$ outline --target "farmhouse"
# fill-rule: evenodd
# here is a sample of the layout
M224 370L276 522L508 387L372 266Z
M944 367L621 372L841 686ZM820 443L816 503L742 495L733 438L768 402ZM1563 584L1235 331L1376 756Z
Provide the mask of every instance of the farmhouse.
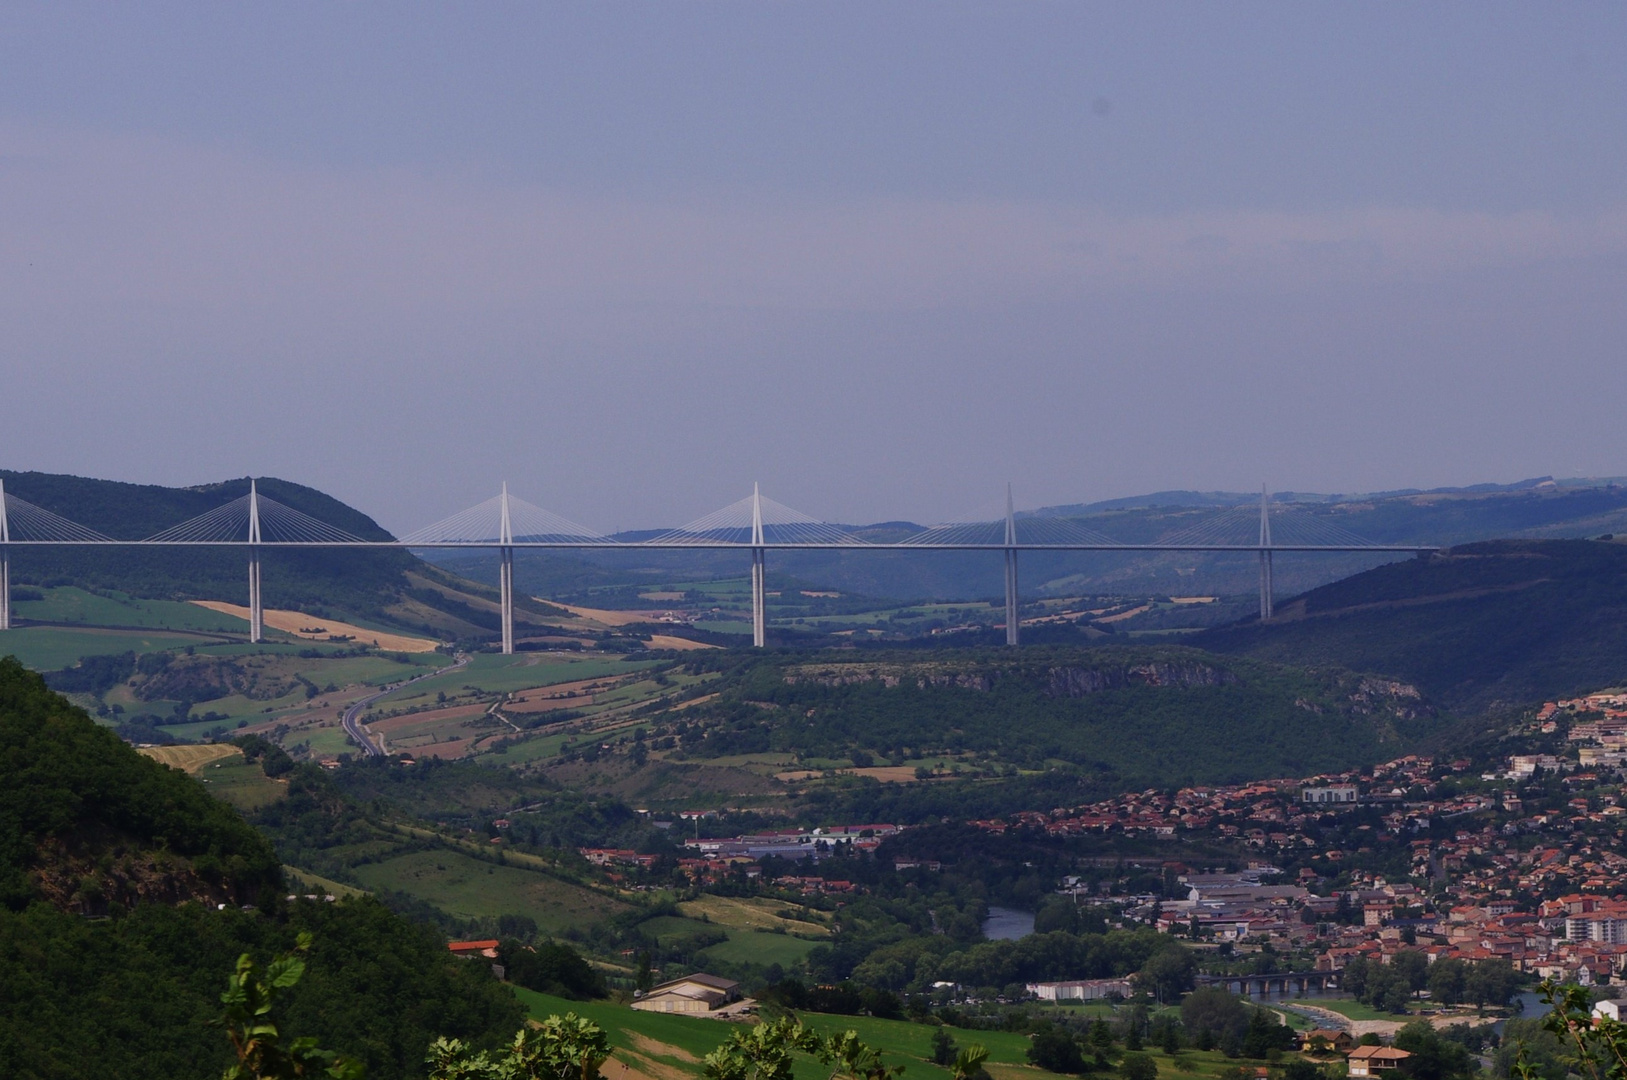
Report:
M1342 1053L1349 1053L1357 1045L1352 1035L1346 1031L1333 1029L1315 1029L1302 1033L1302 1047L1315 1053L1319 1048Z
M646 994L632 1003L632 1007L642 1011L699 1014L711 1012L739 999L739 983L703 973L696 973L656 985Z
M448 950L456 956L464 957L480 956L492 959L497 959L499 942L496 938L479 940L448 942Z
M1380 1046L1358 1046L1351 1051L1348 1060L1348 1076L1353 1077L1370 1077L1396 1068L1412 1055L1408 1052L1391 1047L1379 1045Z

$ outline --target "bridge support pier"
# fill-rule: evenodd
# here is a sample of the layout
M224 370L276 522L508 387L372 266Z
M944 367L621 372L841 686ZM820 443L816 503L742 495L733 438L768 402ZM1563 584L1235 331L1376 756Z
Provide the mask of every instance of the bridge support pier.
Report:
M752 525L751 529L752 555L751 583L752 605L753 647L760 648L766 647L766 570L760 486L754 483L752 502Z
M11 629L10 593L9 586L9 545L10 533L3 479L0 479L0 630Z
M501 654L512 655L514 651L513 612L513 529L511 513L510 498L505 481L502 485L500 496L499 544L499 577Z
M248 567L249 589L249 616L250 630L249 635L251 643L261 643L263 636L263 609L261 583L261 561L258 547L251 547Z
M1006 645L1018 646L1020 642L1020 615L1018 603L1018 569L1013 494L1008 482L1005 540L1005 604Z
M1269 620L1273 617L1274 612L1272 551L1260 551L1260 618L1262 622Z
M1260 602L1259 615L1261 623L1270 620L1274 613L1274 599L1273 594L1271 536L1268 493L1266 485L1262 484L1260 511L1259 555L1260 561Z
M1017 646L1020 642L1020 617L1018 603L1018 574L1017 551L1011 547L1005 550L1005 603L1006 645Z
M248 504L249 582L250 643L261 643L263 636L263 615L260 543L262 539L257 488L257 483L252 477Z
M501 618L501 650L503 655L512 655L514 650L513 547L500 547L500 560L499 575Z
M766 576L765 553L764 548L752 548L751 580L753 645L758 648L766 647Z

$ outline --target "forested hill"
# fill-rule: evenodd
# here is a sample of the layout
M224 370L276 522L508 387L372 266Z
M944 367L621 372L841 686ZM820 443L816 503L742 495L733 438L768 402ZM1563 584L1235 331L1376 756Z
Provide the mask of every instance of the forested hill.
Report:
M1619 542L1510 540L1463 545L1430 557L1386 565L1309 592L1280 605L1275 620L1262 626L1256 619L1206 632L1192 640L1207 649L1294 664L1330 664L1391 675L1415 684L1442 703L1462 711L1534 703L1627 682L1627 544Z
M208 1023L220 1014L220 994L240 953L263 959L292 947L303 930L315 936L307 973L276 1020L364 1063L371 1080L421 1075L425 1049L437 1035L470 1038L488 1047L510 1038L524 1018L518 1002L480 966L455 959L434 931L411 924L368 897L336 903L286 900L280 867L268 841L191 778L139 755L11 659L0 660L0 988L0 1076L66 1080L95 1076L139 1080L218 1076L233 1058L223 1030Z
M495 592L427 565L407 551L271 550L262 554L264 601L268 607L294 609L326 617L354 617L451 638L478 637L496 632ZM246 571L243 551L219 548L24 548L12 549L12 579L20 585L75 585L94 590L115 590L146 598L246 603ZM247 478L184 488L141 485L65 475L0 470L6 492L118 540L142 539L234 500L250 491ZM366 540L390 540L391 535L365 514L316 489L274 478L258 479L258 490L267 497ZM518 619L540 625L550 609L521 599Z
M1178 647L1029 647L1017 652L993 648L924 656L920 652L783 654L770 658L695 657L693 667L737 665L717 684L717 697L657 721L657 732L672 731L691 760L777 751L811 763L848 761L863 768L930 768L976 781L970 788L948 784L886 784L911 799L945 798L961 808L930 811L964 816L1022 804L1021 788L1047 777L1077 791L1054 796L1076 799L1080 792L1189 783L1231 782L1349 768L1399 755L1442 725L1430 703L1411 687L1331 669L1312 671Z
M274 900L282 885L280 867L269 843L230 808L185 775L146 758L46 686L41 677L22 668L13 657L0 659L0 903L18 910L37 900L92 916L150 899L171 903L191 899L238 904Z

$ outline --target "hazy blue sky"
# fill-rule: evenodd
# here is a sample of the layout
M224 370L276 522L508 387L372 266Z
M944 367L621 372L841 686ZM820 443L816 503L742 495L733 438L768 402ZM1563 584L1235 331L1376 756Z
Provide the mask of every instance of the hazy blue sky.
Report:
M938 519L986 502L1010 478L1029 507L1175 487L1341 491L1627 471L1627 4L956 4L932 3L214 4L5 4L0 23L0 464L167 484L272 474L321 486L402 531L487 497L503 479L527 498L601 529L678 523L740 497L756 479L779 500L833 520Z

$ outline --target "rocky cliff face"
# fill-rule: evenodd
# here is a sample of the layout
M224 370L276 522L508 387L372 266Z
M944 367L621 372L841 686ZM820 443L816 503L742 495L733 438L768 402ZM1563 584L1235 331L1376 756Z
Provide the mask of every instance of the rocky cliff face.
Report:
M1234 672L1218 666L1195 661L1155 661L1083 666L1056 666L1040 669L1020 667L992 667L970 670L949 670L933 665L863 665L859 664L807 665L787 670L785 682L838 686L878 683L884 686L949 687L988 692L997 682L1009 679L1039 679L1049 696L1075 698L1102 691L1136 686L1189 688L1238 684L1242 681Z
M1232 671L1214 665L1195 662L1150 662L1103 668L1058 667L1050 669L1047 690L1051 696L1075 698L1101 691L1133 686L1189 688L1240 684L1242 680Z

